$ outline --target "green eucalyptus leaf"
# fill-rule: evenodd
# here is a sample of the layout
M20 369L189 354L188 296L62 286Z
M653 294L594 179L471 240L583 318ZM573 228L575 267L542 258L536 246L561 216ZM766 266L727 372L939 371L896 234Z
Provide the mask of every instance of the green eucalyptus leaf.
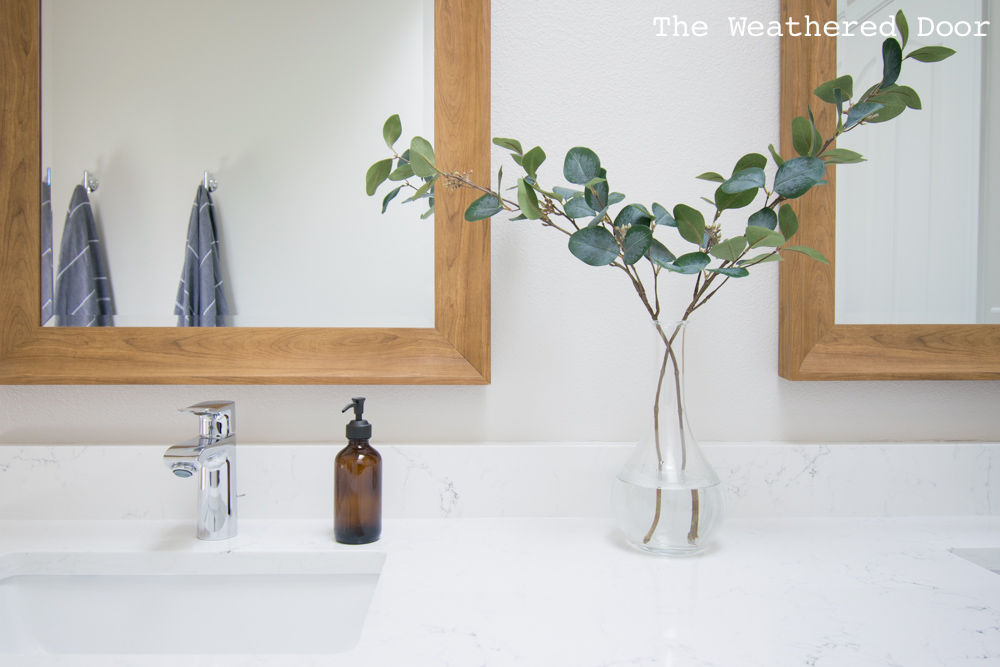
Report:
M524 154L520 142L514 139L496 137L492 140L494 144L501 147L514 152L519 156Z
M778 153L773 144L769 144L769 151L776 165L780 167L784 163L784 159L780 157Z
M797 116L792 123L792 129L793 147L800 156L810 156L813 149L813 142L815 133L809 120L801 116Z
M412 177L415 175L411 165L408 163L403 163L390 173L388 177L390 181L402 181Z
M906 58L912 58L920 62L927 63L939 62L948 58L955 54L956 50L941 46L928 46L916 50L907 55Z
M609 206L610 193L608 184L606 178L607 173L605 169L601 168L598 173L585 187L585 199L588 204L596 210Z
M632 265L639 261L647 252L650 249L652 241L652 232L649 227L641 224L636 224L628 228L623 241L623 258L626 265Z
M832 104L836 102L833 91L836 89L840 89L845 98L849 99L853 97L853 79L849 74L826 82L815 89L814 94L822 100Z
M760 190L750 190L739 193L731 194L725 193L720 186L716 191L714 204L719 211L743 208L753 203Z
M509 218L510 221L520 221L527 220L528 218L522 214L519 214L519 215Z
M566 201L563 208L568 217L575 219L594 216L596 213L586 202L582 196L576 196Z
M922 109L922 103L918 94L912 87L895 84L888 89L880 91L878 98L879 103L885 98L892 99L892 96L897 96L901 98L908 108L918 110Z
M823 153L820 157L826 159L827 163L838 164L853 164L866 161L864 157L858 153L847 149L839 148L830 149Z
M496 195L490 194L486 194L474 201L467 209L465 213L465 219L470 222L477 221L489 218L503 210L500 200Z
M843 105L845 98L842 91L838 88L833 90L835 102L837 112L838 130L842 130L843 126Z
M801 253L806 255L811 258L824 264L829 264L829 261L826 257L816 250L807 246L789 246L782 249Z
M610 206L619 203L625 199L625 195L623 193L615 192L611 192L608 196L608 205Z
M750 248L769 247L779 247L785 243L785 239L781 233L762 227L751 226L747 227L745 237Z
M761 154L755 153L750 153L740 158L733 170L733 175L742 170L752 168L764 169L767 165L767 158Z
M888 37L883 44L883 77L880 87L883 88L893 85L897 81L901 71L903 57L902 52L902 48L897 40L892 37Z
M879 100L879 103L883 104L883 108L879 110L869 118L866 122L874 124L887 122L897 117L907 110L906 102L901 97L895 96L880 96L873 98Z
M379 185L387 179L392 169L393 159L389 158L377 162L370 167L366 174L366 191L368 196L374 195Z
M799 226L797 215L790 205L782 205L778 215L780 232L786 241L794 236Z
M404 203L415 201L422 198L429 193L437 178L430 178L419 187L410 198L404 200Z
M649 227L653 217L645 208L637 204L630 204L625 207L619 212L614 221L614 227L630 227L634 225L641 225Z
M711 262L711 258L707 254L700 252L695 252L679 256L672 264L665 266L668 270L682 274L691 275L699 273Z
M574 147L568 151L564 163L563 173L568 182L578 185L586 185L597 176L601 168L599 158L590 148L580 147Z
M560 195L563 199L567 201L575 197L581 197L584 195L583 191L566 188L560 186L556 186L552 188L554 192Z
M403 186L398 186L387 194L383 200L382 207L382 215L386 212L388 205L399 193Z
M435 165L433 147L427 140L416 135L411 141L410 150L410 161L414 174L422 178L437 176L437 171Z
M705 271L712 273L718 273L730 277L737 278L746 277L750 275L747 269L739 267L728 267L724 268L718 268L708 269Z
M902 41L902 47L905 48L908 42L909 34L909 29L908 22L903 11L904 10L898 10L895 16L895 23L900 33Z
M704 240L705 226L705 219L702 213L696 209L683 204L679 204L674 208L673 217L677 222L677 227L681 237L690 242L701 246Z
M423 213L420 217L421 220L424 220L428 218L432 215L434 214L434 209L432 205L428 210Z
M646 206L640 203L630 205L639 209L645 216L651 220L655 217L646 207Z
M597 226L602 223L607 215L609 209L606 207L596 213L594 217L587 225L587 227L593 227Z
M538 186L534 179L530 177L525 177L526 182L528 182L535 191L549 198L554 200L561 201L560 197L557 193L545 190Z
M522 213L527 219L534 220L540 219L542 215L534 189L521 177L518 181L518 204Z
M759 255L752 258L741 260L737 263L741 266L749 266L764 263L783 261L783 257L776 251L775 252Z
M537 178L537 170L545 160L546 156L544 152L541 148L536 146L525 154L523 157L521 165L532 178Z
M748 226L762 227L771 230L777 229L778 223L778 217L774 210L768 207L764 207L750 216L748 220Z
M619 254L619 247L612 233L602 226L583 228L573 233L569 239L569 250L576 257L585 263L592 266L606 266L615 261Z
M862 97L862 100L867 100L872 97L876 90L879 86L879 84L874 84L868 89ZM879 92L885 92L884 90Z
M736 262L746 249L748 244L747 239L741 236L732 238L721 242L717 244L710 250L710 254L719 259L730 262Z
M696 177L698 179L715 182L722 183L726 180L723 176L715 172L706 172Z
M678 223L673 217L667 209L658 203L654 203L652 206L652 211L654 218L656 224L662 224L671 227L677 227Z
M802 196L823 179L825 174L826 164L820 159L813 157L799 157L787 161L778 169L774 182L774 191L787 199L794 199Z
M665 268L674 262L676 258L664 245L653 237L647 255L653 263L660 267Z
M868 118L868 117L882 109L884 105L872 102L862 102L852 106L848 113L847 119L845 123L845 129L849 130Z
M721 188L725 194L736 194L750 190L756 190L764 186L766 182L764 170L756 167L749 167L736 172L732 177L724 182L721 186Z
M386 144L391 149L401 135L401 124L399 115L395 114L388 118L383 127L383 136Z
M814 116L810 106L807 105L807 109L809 116L809 120L813 136L812 141L812 146L810 156L815 157L817 153L819 153L823 146L823 139L822 137L816 128Z

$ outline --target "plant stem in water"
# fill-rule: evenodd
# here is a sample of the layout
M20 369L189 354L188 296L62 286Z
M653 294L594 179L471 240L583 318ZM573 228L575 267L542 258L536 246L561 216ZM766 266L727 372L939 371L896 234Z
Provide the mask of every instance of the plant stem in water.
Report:
M682 396L680 377L680 365L673 351L672 344L680 330L681 324L668 341L658 322L655 327L665 344L666 348L658 379L653 409L654 419L654 439L659 471L663 471L664 461L660 443L659 415L658 411L663 382L665 378L668 361L672 361L674 369L674 377L679 431L681 446L681 471L686 470L687 457ZM699 536L700 508L699 489L692 489L692 513L691 526L688 536L688 543L695 545ZM658 526L662 510L662 489L657 487L654 516L651 527L643 539L644 545L649 543Z
M656 323L657 330L666 345L666 349L658 378L653 408L654 428L654 441L658 465L658 471L662 472L664 461L660 445L659 412L659 402L668 361L670 357L670 343L667 339L659 324ZM651 527L643 539L643 544L648 544L657 528L660 517L662 505L662 489L658 487L656 491L655 513Z
M700 506L699 489L691 489L692 505L692 516L691 527L688 536L688 540L689 544L694 545L697 543L700 517Z

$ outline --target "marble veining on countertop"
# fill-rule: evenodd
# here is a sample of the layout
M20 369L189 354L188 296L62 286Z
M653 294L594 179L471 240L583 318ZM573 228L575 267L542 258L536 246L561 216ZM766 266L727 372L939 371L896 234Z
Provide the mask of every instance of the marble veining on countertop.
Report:
M388 555L358 646L347 653L318 656L0 656L3 665L139 666L263 666L388 665L464 667L538 666L606 667L632 665L643 667L920 666L1000 664L1000 576L950 553L951 548L1000 547L1000 517L944 517L936 518L794 518L730 519L715 546L701 557L663 560L629 549L606 519L388 519L382 541L362 548L337 545L326 521L244 521L238 538L213 544L193 539L191 521L0 521L0 554L27 551L320 551L375 548Z

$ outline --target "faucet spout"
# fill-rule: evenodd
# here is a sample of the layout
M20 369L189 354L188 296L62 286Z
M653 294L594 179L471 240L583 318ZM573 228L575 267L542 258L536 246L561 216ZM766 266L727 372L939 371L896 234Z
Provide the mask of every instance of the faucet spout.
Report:
M208 402L181 411L195 412L202 420L201 435L169 448L163 455L164 465L179 477L189 477L200 473L197 509L197 538L205 540L219 540L231 538L237 534L236 445L234 422L235 405L230 402Z

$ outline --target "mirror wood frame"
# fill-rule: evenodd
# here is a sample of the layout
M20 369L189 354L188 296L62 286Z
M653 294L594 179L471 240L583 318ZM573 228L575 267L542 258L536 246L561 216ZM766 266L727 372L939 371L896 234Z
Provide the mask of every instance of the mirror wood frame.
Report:
M836 200L836 169L828 169L829 186L816 188L797 202L796 208L802 224L795 241L818 250L831 260L828 266L791 252L780 265L779 376L792 380L1000 380L1000 325L836 325L834 315L835 282ZM816 102L811 91L821 83L836 78L836 37L794 37L784 34L781 43L781 144L786 158L792 157L791 121L812 105L820 132L828 135L836 122L834 106ZM837 20L837 0L781 0L782 19L810 17L823 23Z
M39 0L4 0L0 5L0 263L0 384L489 384L490 375L490 222L466 223L463 212L475 197L474 191L437 188L435 221L435 328L57 328L40 326L40 4ZM438 164L490 179L490 0L435 0L435 145ZM359 188L364 170L377 156L358 156ZM378 202L372 199L372 219L378 220Z

